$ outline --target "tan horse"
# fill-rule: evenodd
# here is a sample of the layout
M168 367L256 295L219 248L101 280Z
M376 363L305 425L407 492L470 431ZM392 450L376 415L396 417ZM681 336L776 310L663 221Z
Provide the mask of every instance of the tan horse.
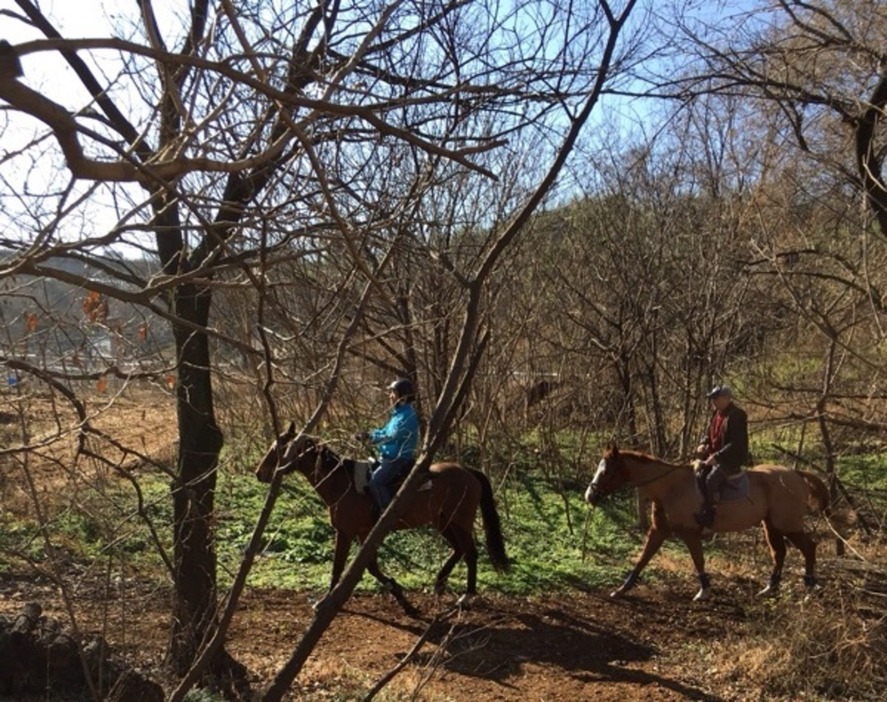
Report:
M614 443L607 448L585 495L585 500L594 506L604 496L625 487L637 487L641 496L652 501L652 522L641 554L626 580L611 596L616 598L634 587L642 570L659 549L666 538L673 535L684 541L691 554L701 586L694 599L702 599L710 593L710 577L705 573L702 543L703 531L693 518L702 506L702 498L697 488L692 466L672 464L637 451L620 451ZM815 543L804 528L804 518L808 511L827 511L829 503L828 491L824 483L814 474L774 465L760 465L747 471L749 482L749 496L735 501L720 502L711 532L740 531L762 523L774 565L768 585L760 594L772 594L779 588L786 552L786 538L800 550L805 559L805 584L810 588L815 587Z
M473 534L475 517L479 505L482 514L487 550L494 567L499 571L507 571L509 564L490 482L482 472L452 463L435 463L429 469L430 488L418 491L403 508L395 529L408 529L430 524L438 530L452 547L452 553L438 573L435 582L435 592L441 593L452 570L463 557L467 567L467 595L476 593L477 550ZM329 508L330 519L335 531L335 545L330 590L336 585L342 573L351 544L356 539L362 544L376 522L371 497L356 490L354 478L355 461L340 458L324 445L306 435L298 435L292 422L288 429L270 447L256 469L256 478L268 484L277 470L287 473L297 471L303 474ZM415 612L406 599L401 587L394 579L383 574L374 555L368 567L369 572L391 592L408 612Z

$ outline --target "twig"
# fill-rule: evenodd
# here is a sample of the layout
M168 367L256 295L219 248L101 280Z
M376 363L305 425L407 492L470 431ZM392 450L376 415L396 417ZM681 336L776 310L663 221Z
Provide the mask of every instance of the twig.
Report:
M436 625L451 618L453 615L461 613L461 606L456 605L443 613L435 616L422 634L416 641L413 646L397 664L376 682L363 699L362 702L369 702L373 699L413 660L430 636Z

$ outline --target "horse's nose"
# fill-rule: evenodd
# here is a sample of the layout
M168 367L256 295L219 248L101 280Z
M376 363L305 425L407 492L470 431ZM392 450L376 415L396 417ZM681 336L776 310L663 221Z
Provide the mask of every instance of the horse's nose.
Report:
M598 499L598 495L597 486L593 484L590 484L587 489L585 493L585 501L591 505L595 505Z

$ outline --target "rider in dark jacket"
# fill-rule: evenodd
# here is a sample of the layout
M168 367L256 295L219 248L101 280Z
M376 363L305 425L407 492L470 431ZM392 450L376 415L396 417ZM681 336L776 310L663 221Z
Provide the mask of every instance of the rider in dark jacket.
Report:
M706 432L697 448L697 455L702 461L701 479L704 483L704 499L702 511L696 515L697 522L704 527L710 527L714 521L716 504L720 490L726 480L739 474L743 465L748 461L748 445L747 416L744 410L733 402L731 389L727 386L717 385L706 395L713 407L713 412Z

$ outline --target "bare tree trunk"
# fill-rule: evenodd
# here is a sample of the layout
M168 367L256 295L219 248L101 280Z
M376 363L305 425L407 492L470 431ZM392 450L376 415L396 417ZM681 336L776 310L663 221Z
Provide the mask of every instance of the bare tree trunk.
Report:
M830 341L826 362L823 373L822 391L816 405L816 414L822 442L825 454L826 472L830 498L833 502L837 496L837 480L834 448L829 429L827 418L827 405L833 379L837 341L833 336ZM838 538L835 543L836 555L840 556L844 555L844 542Z
M174 329L179 367L177 397L178 428L180 437L177 478L173 486L174 569L173 573L174 587L172 629L169 652L169 661L177 674L184 674L192 664L201 642L214 625L216 604L216 553L211 524L213 514L217 461L224 440L214 415L208 337L176 324ZM177 317L197 325L206 326L210 308L211 294L207 288L200 292L191 285L183 285L175 291Z

